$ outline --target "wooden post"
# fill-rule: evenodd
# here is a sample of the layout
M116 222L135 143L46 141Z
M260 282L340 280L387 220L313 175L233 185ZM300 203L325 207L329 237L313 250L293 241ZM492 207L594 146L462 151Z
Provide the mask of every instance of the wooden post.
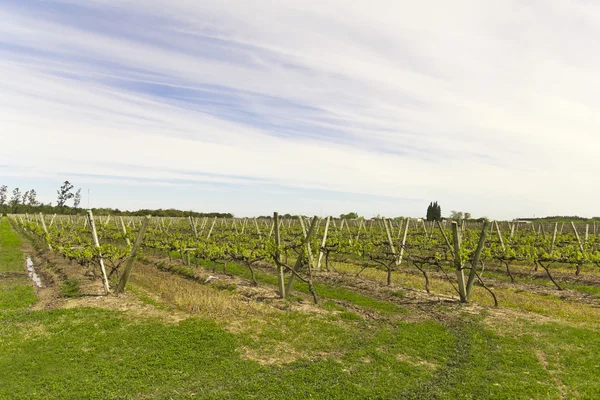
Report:
M324 229L324 233L321 244L321 248L319 250L319 254L317 263L316 268L318 270L320 269L322 260L324 254L322 248L325 246L328 232L328 230L331 218L329 215L326 220L325 228Z
M361 231L364 226L364 221L365 220L361 219L359 225L357 235L355 240L357 241L359 240Z
M456 271L457 276L458 288L460 300L463 303L467 301L466 294L465 280L464 273L462 266L461 254L460 250L461 246L461 233L456 222L452 222L452 228L454 247L454 264Z
M124 234L126 242L128 247L132 245L131 244L129 239L127 236L127 231L124 222L123 218L120 215L120 224L123 235Z
M349 238L349 242L351 245L353 244L352 233L350 229L348 221L347 220L345 225L348 233Z
M476 271L479 260L484 247L488 229L490 224L486 221L484 221L478 244L473 259L472 264L467 283L466 288L465 296L467 301L468 301L476 275Z
M44 218L42 213L40 213L40 218L43 230L44 230L45 234L45 239L46 239L49 250L52 250L52 247L50 243L50 238L48 230L46 226Z
M89 224L92 235L94 245L96 248L100 248L100 246L97 234L96 228L92 211L88 209L88 216ZM101 253L99 253L99 262L103 280L105 290L105 294L109 294L110 289L106 272L103 260Z
M198 238L198 234L196 225L192 216L190 216L188 217L189 223L195 238L197 239Z
M271 225L271 227L269 233L269 237L271 237L273 233L275 224L274 220Z
M558 224L559 223L555 222L554 230L552 240L550 251L551 254L553 251L556 240L558 227Z
M274 211L274 226L276 246L277 246L275 257L276 257L277 261L281 261L280 246L281 246L279 224L279 220L278 213ZM285 287L284 272L283 266L277 265L278 284L279 292L282 299L286 297Z
M388 226L388 224L385 217L383 217L382 220L386 233L388 241L392 254L396 255L396 251L394 247L392 239L390 230Z
M398 234L397 238L399 241L403 232L403 228L405 223L405 221L400 221L399 224L398 230Z
M256 218L254 218L254 221L257 232L260 238L261 236L262 238L262 235Z
M545 230L544 225L543 223L540 223L540 230L542 234L542 237L545 238L545 234L546 234Z
M215 217L212 224L210 229L207 235L206 239L209 239L212 233L214 227L217 221L217 217Z
M571 221L571 225L573 229L581 251L585 256L586 253L584 247L577 230L573 221Z
M312 266L313 260L312 252L311 250L309 241L307 241L306 244L306 248L308 256L308 261ZM302 216L299 217L301 227L302 227L304 237L306 240L307 234L306 227Z
M440 231L441 232L446 244L448 247L451 253L454 254L453 252L453 248L442 226L439 221L440 220L436 220L437 225Z
M399 251L399 255L396 264L400 265L402 261L405 248L406 241L407 239L407 235L409 227L410 218L408 218L404 230L403 238L401 243Z
M506 251L506 249L501 233L499 226L497 221L494 221L495 223L497 234L499 238L503 251Z
M123 293L130 276L135 259L138 251L142 244L143 240L150 218L150 216L146 216L143 220L135 242L131 250L130 256L127 260L123 273L119 281L117 289L117 293Z
M199 234L203 232L204 229L207 225L208 221L208 217L205 217L202 222L201 228Z
M393 222L392 220L388 218L389 219L387 219L390 230L391 236L393 237L395 233L394 230ZM360 228L360 225L359 226Z
M587 243L589 239L589 224L586 224L585 227L585 234L584 241L587 245Z
M297 270L301 265L304 248L309 245L309 242L317 224L318 217L314 216L311 224L303 242L301 248L302 250L299 255L296 263L295 270ZM295 278L295 275L292 274L288 282L285 293L286 293L286 296L291 292Z

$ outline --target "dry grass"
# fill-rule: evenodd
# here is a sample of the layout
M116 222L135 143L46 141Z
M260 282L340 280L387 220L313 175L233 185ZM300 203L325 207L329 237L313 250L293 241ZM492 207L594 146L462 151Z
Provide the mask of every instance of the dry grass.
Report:
M131 278L131 283L153 293L162 299L177 306L188 313L206 317L222 322L226 322L255 315L260 315L269 311L263 304L247 301L228 291L220 290L209 285L203 285L168 272L160 271L154 267L140 263L136 263Z
M272 346L266 352L264 348L256 348L245 346L238 348L239 353L243 358L256 361L263 365L278 365L289 364L307 355L298 351L288 344L286 343L277 343Z
M400 353L396 357L399 361L410 364L416 366L423 367L429 370L434 370L438 368L438 365L432 362L416 357Z
M533 313L552 318L559 321L567 321L572 323L593 322L600 321L600 308L598 304L580 301L568 291L559 291L552 287L542 286L535 286L536 292L532 292L530 284L500 282L499 287L494 287L495 280L488 278L487 282L497 296L500 307L504 307ZM411 288L425 289L424 279L422 276L402 271L402 269L407 270L412 267L404 266L400 270L392 273L392 283ZM436 276L430 276L430 288L432 293L456 297L456 292L451 284L446 280L440 279ZM475 286L472 293L472 301L483 306L493 306L493 301L489 293L481 287ZM386 278L386 271L370 268L363 271L360 276L364 278L385 282ZM359 266L349 263L335 263L336 270L346 273L355 274L360 270ZM571 298L567 298L566 294L571 294ZM449 277L454 278L454 274Z

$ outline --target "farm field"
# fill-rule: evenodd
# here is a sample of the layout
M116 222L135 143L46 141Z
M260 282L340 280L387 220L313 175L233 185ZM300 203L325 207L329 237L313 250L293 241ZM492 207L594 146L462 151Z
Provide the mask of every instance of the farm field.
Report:
M127 218L99 216L8 215L0 221L0 382L0 398L105 398L302 399L398 398L591 399L600 397L600 333L600 233L595 225L490 223L432 223L414 220L257 219ZM44 285L38 289L27 276L25 257L30 257ZM102 258L106 279L98 263Z

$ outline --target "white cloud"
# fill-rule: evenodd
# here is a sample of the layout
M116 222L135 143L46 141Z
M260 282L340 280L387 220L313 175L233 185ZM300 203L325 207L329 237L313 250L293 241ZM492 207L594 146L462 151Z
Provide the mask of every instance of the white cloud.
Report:
M446 207L499 218L534 214L595 214L600 188L594 183L600 167L595 154L600 145L600 84L595 39L600 33L600 6L587 2L422 2L271 1L96 1L85 2L87 15L115 10L132 22L78 24L53 8L6 7L0 14L0 158L16 175L25 169L56 176L67 172L135 180L217 182L252 187L251 177L268 184L413 199L438 200ZM181 90L210 90L204 100L226 97L225 103L193 102L189 93L178 99L153 91L132 90L130 86L153 82ZM374 199L370 203L390 208L381 213L421 214L422 205L412 202L396 211ZM307 213L318 211L316 201L306 201ZM365 205L336 203L341 207L357 207ZM303 202L288 205L298 209Z

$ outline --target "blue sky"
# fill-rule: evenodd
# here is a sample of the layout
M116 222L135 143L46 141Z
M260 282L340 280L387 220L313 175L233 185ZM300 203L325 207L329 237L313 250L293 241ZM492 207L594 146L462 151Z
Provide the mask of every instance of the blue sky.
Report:
M562 214L597 215L600 134L600 58L595 41L600 35L600 5L586 1L425 1L421 2L395 1L350 2L344 0L298 1L285 0L157 1L152 0L20 1L0 0L0 184L37 189L41 201L55 201L55 191L66 178L83 189L85 206L89 188L91 205L125 209L169 207L207 211L229 211L241 216L270 214L274 211L321 215L355 211L363 215L422 216L429 202L437 199L446 215L454 209L492 218Z

